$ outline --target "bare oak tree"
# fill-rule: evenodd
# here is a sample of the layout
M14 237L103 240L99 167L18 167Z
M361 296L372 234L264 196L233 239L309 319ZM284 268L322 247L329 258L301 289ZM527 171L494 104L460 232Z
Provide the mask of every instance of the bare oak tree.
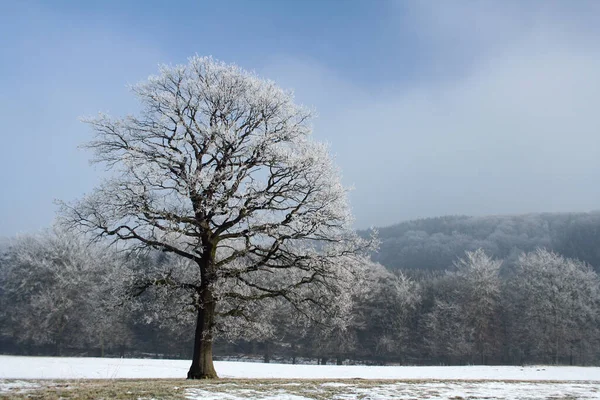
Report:
M212 360L212 345L216 323L220 317L249 318L261 300L281 297L302 312L326 312L331 296L341 296L354 277L353 267L361 264L358 258L370 245L352 231L346 191L324 145L310 139L311 111L295 104L292 94L235 66L196 56L185 65L161 67L159 74L132 88L142 105L142 111L136 116L114 118L104 115L86 119L96 133L96 138L86 146L95 152L94 161L102 163L114 171L114 177L78 202L63 205L61 214L67 225L130 244L131 249L159 249L187 259L188 271L147 277L136 284L139 291L158 285L191 292L188 305L196 311L195 345L188 379L217 377ZM344 309L338 305L333 312L343 316Z

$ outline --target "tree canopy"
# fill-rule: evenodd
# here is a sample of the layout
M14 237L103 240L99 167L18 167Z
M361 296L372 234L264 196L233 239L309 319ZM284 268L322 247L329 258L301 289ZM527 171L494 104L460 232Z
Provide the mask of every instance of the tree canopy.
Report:
M351 228L352 220L345 189L325 145L311 139L311 111L294 103L293 95L243 69L205 57L195 56L185 65L161 67L159 74L131 88L143 107L139 114L115 118L103 114L84 120L95 130L96 138L87 145L95 154L94 160L114 171L113 177L80 201L62 206L63 223L93 235L127 243L130 250L160 249L189 261L183 272L169 271L162 277L149 276L137 284L141 290L158 285L191 291L191 304L198 312L194 360L188 378L216 377L212 362L211 343L217 317L251 318L249 303L281 296L304 314L326 310L331 298L345 295L344 285L354 280L358 265L357 258L371 243L358 237Z

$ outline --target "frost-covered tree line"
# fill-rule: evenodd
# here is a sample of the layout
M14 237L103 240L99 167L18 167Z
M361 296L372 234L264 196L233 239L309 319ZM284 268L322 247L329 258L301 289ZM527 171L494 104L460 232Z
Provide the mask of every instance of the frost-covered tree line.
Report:
M132 333L128 325L130 316L124 308L116 307L123 300L115 298L117 287L115 283L121 279L120 265L129 261L116 256L115 252L105 246L90 244L60 229L53 229L42 234L22 236L13 239L2 251L0 258L0 334L5 351L61 355L65 349L81 349L97 348L97 355L103 355L106 348L123 353L131 345Z
M337 301L338 313L327 313L318 318L308 318L285 299L275 298L251 310L245 322L222 320L216 329L215 354L216 358L249 358L266 361L335 363L466 364L506 364L551 363L588 365L600 363L600 279L588 264L542 249L520 254L515 263L507 264L478 249L464 254L443 272L417 271L391 271L376 263L364 261L362 283L350 289ZM2 352L30 354L191 357L195 317L188 290L168 290L167 281L181 279L187 268L184 261L168 253L156 251L134 255L97 243L89 244L71 233L56 229L45 233L15 238L4 252L0 263L0 319ZM151 275L158 277L151 290L140 291L139 278Z

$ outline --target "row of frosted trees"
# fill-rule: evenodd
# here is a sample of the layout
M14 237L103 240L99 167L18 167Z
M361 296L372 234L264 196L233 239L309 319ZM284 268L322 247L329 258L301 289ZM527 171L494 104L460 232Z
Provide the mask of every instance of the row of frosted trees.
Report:
M468 252L444 273L411 271L411 277L401 272L393 273L376 265L372 266L370 277L358 292L350 324L345 330L320 330L317 324L301 335L293 335L297 330L284 323L280 324L280 332L271 339L278 342L280 353L291 357L299 354L339 363L356 361L381 364L529 364L533 363L590 365L600 363L600 280L592 268L584 263L541 249L520 255L515 263L509 264L491 258L482 250Z
M513 265L503 265L503 261L492 259L481 250L467 253L446 272L437 274L428 273L409 279L401 273L382 278L378 286L363 310L357 310L356 315L364 314L370 322L357 329L363 345L364 356L383 362L443 364L509 364L542 363L585 364L598 362L600 284L596 273L585 264L542 249L522 254Z
M267 361L338 363L463 364L518 364L529 363L598 364L600 360L599 344L600 282L595 272L586 264L542 249L520 255L514 264L492 259L482 250L467 253L445 272L391 272L376 263L367 267L363 282L350 293L354 300L349 315L331 315L316 322L306 318L286 302L273 300L258 308L251 328L223 324L220 329L229 331L216 344L216 357L254 356ZM178 261L162 253L131 257L99 245L90 245L63 232L57 231L42 235L22 237L14 241L0 260L0 343L3 351L33 354L140 355L189 358L193 314L186 312L185 301L174 291L163 297L150 291L138 296L131 289L132 271L147 268L159 269Z

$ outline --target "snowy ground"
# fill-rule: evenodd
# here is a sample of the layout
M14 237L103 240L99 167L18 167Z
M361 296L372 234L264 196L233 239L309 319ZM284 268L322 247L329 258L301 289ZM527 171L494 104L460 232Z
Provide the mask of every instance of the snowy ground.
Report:
M274 400L331 399L407 399L412 398L449 399L600 399L600 367L563 367L541 366L516 367L494 366L441 367L371 366L331 366L219 362L215 363L217 371L223 380L206 382L164 380L142 381L130 379L159 378L184 378L190 361L172 360L29 357L0 356L0 396L29 393L38 390L53 391L51 397L64 397L64 391L87 391L94 384L94 390L102 390L101 386L122 386L126 393L148 393L148 385L156 391L155 398L217 399L233 400L249 398ZM102 379L105 381L84 381L84 379ZM131 381L118 380L125 378Z
M516 400L537 399L600 399L597 385L565 383L527 383L505 382L401 382L373 385L363 385L355 383L328 382L292 390L280 388L266 392L259 389L231 386L227 391L222 387L218 389L205 387L196 389L186 389L186 399L209 400L219 400L258 399L266 400L345 399L391 400L396 399L433 399L448 400L471 399L512 399Z
M269 364L225 361L221 362L216 361L215 366L220 378L283 379L353 379L438 380L511 380L534 381L600 381L600 367L570 367L536 366L517 367L507 366L439 366L427 367L395 366L356 366ZM72 358L0 356L0 378L25 379L110 379L133 378L181 378L186 376L191 361L181 360L128 359L104 358Z

